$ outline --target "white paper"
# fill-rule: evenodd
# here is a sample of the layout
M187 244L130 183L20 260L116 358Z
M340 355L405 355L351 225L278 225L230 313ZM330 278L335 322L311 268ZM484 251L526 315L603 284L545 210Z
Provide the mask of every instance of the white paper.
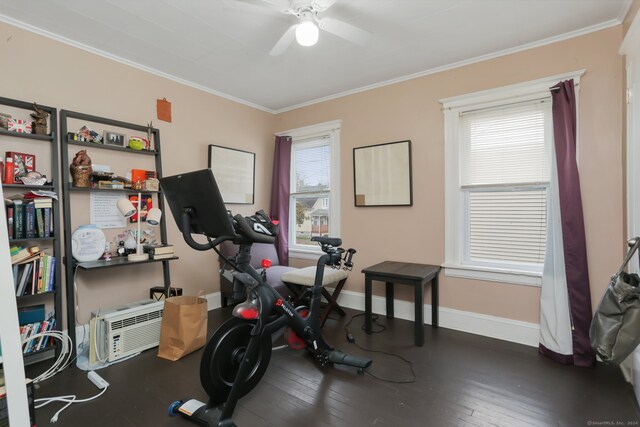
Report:
M115 193L90 193L90 218L91 224L95 224L99 228L125 228L127 224L126 219L118 210L116 204L119 199L126 198L126 195Z

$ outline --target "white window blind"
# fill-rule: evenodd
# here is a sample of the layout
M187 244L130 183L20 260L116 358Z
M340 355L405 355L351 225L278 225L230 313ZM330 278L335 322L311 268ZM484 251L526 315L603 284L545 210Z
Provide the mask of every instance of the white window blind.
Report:
M292 193L304 193L330 190L330 148L326 139L322 139L317 141L312 141L308 144L302 143L293 145L293 150L295 173L295 186L292 190Z
M291 220L295 220L292 244L298 246L316 248L318 244L311 241L311 237L327 235L331 232L330 221L329 197L331 192L331 148L327 137L293 143L292 151L292 159L294 175L292 184L290 212L295 208L295 215L290 215Z
M463 187L480 185L549 182L550 156L545 136L545 116L550 112L551 102L536 102L465 113L461 117L461 153L462 157L461 168L461 183Z
M550 166L550 102L537 101L463 113L460 118L461 156L460 182L466 204L468 241L465 256L467 262L514 263L543 265L546 245L546 188L549 182Z

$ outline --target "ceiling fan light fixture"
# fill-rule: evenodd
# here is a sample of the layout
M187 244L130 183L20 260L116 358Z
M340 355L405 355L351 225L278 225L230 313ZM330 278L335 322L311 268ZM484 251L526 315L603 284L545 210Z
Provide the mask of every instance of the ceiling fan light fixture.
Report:
M317 26L310 20L305 20L297 25L295 33L297 42L302 46L312 46L316 44L318 40L319 36L319 30Z

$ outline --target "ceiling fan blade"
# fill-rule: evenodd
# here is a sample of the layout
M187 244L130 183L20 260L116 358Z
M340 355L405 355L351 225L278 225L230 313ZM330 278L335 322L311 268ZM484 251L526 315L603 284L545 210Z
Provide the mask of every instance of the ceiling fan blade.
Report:
M291 9L291 5L289 0L233 0L235 1L252 4L254 5L268 7L277 9L281 11L281 12L285 12Z
M333 5L337 0L312 0L311 5L319 12L321 12L327 9Z
M295 38L295 31L298 24L294 24L287 30L274 46L269 53L269 55L274 56L280 55L284 53L288 48Z
M372 33L342 21L329 17L325 17L319 21L319 28L340 37L359 45L364 45L368 42L372 35Z

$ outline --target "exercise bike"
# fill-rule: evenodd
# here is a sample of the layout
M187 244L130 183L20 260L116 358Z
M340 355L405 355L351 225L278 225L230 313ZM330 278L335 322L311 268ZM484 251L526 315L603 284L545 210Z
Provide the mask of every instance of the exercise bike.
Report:
M267 267L259 272L249 265L251 245L255 243L274 243L280 226L261 211L252 216L232 215L226 209L211 170L206 169L160 179L161 186L179 228L186 242L191 248L202 251L216 248L221 242L230 240L239 245L239 250L235 258L226 260L235 270L233 274L234 293L244 293L246 300L233 308L233 316L217 329L205 347L200 366L200 381L210 400L206 404L193 399L177 401L169 406L169 415L181 414L196 423L206 426L235 426L232 416L238 400L252 390L260 381L268 366L272 350L272 334L285 329L290 346L297 349L304 348L322 366L341 364L355 367L360 374L373 363L371 359L352 356L340 352L327 343L322 336L319 319L324 266L349 269L352 265L352 257L355 251L341 248L342 241L338 238L316 237L311 239L319 243L324 254L319 258L309 307L294 307L267 283ZM196 242L192 234L203 234L207 243Z

